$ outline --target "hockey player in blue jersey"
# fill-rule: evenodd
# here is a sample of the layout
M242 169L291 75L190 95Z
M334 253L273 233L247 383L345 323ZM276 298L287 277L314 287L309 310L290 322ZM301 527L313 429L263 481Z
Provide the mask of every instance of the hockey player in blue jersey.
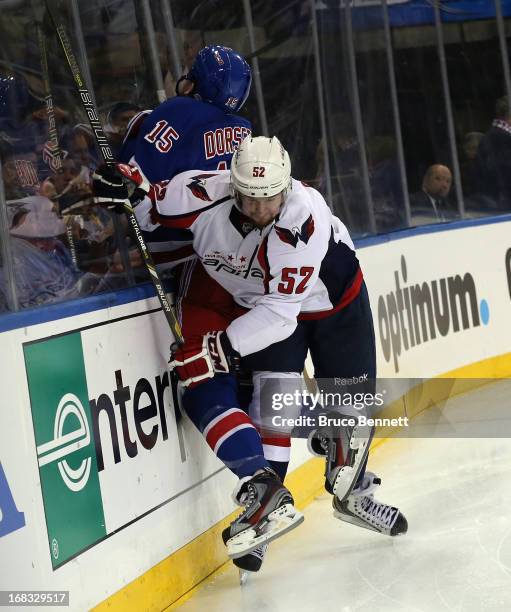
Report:
M152 110L143 111L133 118L128 127L119 158L120 162L133 164L140 168L151 183L170 180L178 173L191 169L212 170L229 168L232 155L245 136L251 133L251 125L249 121L237 114L249 95L251 83L251 68L242 56L232 49L219 45L212 45L204 48L198 53L189 72L181 77L176 84L176 96L167 100ZM163 232L146 236L147 242L162 275L168 269L174 269L176 279L180 279L181 283L177 298L180 305L184 279L188 279L187 287L197 282L194 266L190 231L166 228ZM176 264L188 261L184 269L176 269Z
M176 87L177 96L169 99L158 106L152 112L144 111L133 119L128 128L119 160L124 163L134 163L141 168L151 183L170 179L178 173L191 169L229 169L231 157L241 142L251 131L250 121L236 114L247 100L251 83L251 73L249 65L238 53L224 46L214 45L206 47L199 52L189 72L178 80Z
M251 131L250 122L237 114L248 97L251 83L251 68L238 53L226 47L216 45L206 47L198 53L189 71L176 84L176 97L169 99L152 111L147 110L140 113L129 124L119 159L125 163L129 162L139 167L151 183L163 181L162 186L176 174L193 168L206 171L228 169L233 155L240 143ZM146 240L160 271L174 267L177 262L186 262L177 270L180 281L177 304L184 330L188 328L188 322L194 317L194 306L199 302L203 307L206 292L210 313L214 313L215 296L220 296L216 304L223 298L219 289L213 285L194 256L189 231L172 228L161 228L161 231L147 233ZM227 421L237 427L243 427L244 431L223 442L223 451L233 455L242 449L255 457L255 465L276 468L275 462L264 459L259 436L242 410L233 410ZM253 555L243 555L234 559L234 563L242 570L247 564L250 568L262 560L257 549ZM241 463L234 471L242 478L249 467ZM301 521L301 515L295 512L293 521ZM186 305L181 309L182 298L186 295ZM207 440L214 440L214 427ZM275 490L281 490L279 484L274 481ZM254 452L256 444L259 450Z

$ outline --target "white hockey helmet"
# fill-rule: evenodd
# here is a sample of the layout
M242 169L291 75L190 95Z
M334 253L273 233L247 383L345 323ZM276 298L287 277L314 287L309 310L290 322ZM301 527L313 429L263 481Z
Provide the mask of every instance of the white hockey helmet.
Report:
M268 138L261 136L257 137L247 136L241 143L233 157L231 164L231 185L233 192L260 198L271 197L281 192L287 192L291 187L291 167L289 155L277 137Z

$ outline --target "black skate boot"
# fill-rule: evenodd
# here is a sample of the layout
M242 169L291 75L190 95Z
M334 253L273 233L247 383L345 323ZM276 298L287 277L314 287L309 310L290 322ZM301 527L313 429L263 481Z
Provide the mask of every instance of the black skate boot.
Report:
M237 559L246 555L263 544L273 540L298 526L304 519L303 515L293 506L293 499L290 492L283 485L275 472L270 468L265 468L244 483L237 493L236 498L245 508L242 514L236 519L222 533L223 540L227 547L228 556L233 559Z
M373 474L367 471L361 484L355 488L346 500L341 502L335 495L333 499L334 517L346 522L378 532L385 535L394 536L405 534L408 528L407 520L398 508L381 503L374 499L374 490L382 481Z
M317 456L325 457L326 462L325 469L325 489L341 501L345 501L351 493L356 484L367 457L374 432L374 427L356 425L355 427L335 428L331 427L312 431L308 438L308 447L311 453ZM328 415L336 417L340 416L335 414Z

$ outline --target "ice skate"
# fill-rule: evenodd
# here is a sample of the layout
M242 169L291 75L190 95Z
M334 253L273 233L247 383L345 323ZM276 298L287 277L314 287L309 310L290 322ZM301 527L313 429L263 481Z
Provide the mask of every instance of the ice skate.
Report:
M407 520L398 508L381 503L374 499L374 490L382 481L373 474L366 471L361 484L355 488L346 500L341 502L336 495L333 499L334 517L346 522L390 536L396 536L406 533L408 527Z
M357 425L352 428L344 428L336 431L320 430L313 430L308 436L308 448L313 455L326 457L325 473L325 489L330 493L336 496L341 502L346 500L351 493L357 481L366 459L374 432L373 427Z
M230 526L223 531L222 538L227 547L227 554L233 559L239 559L260 546L277 538L298 526L304 519L303 515L293 506L293 499L290 492L283 485L275 472L269 468L265 468L243 484L235 497L245 508L242 514L232 522Z
M232 560L233 562L239 569L239 573L240 585L244 585L247 581L250 575L259 571L262 565L266 552L269 544L265 543L243 556Z

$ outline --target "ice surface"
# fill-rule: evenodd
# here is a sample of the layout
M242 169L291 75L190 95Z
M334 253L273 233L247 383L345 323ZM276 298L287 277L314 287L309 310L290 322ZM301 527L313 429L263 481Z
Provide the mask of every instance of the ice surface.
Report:
M237 569L231 566L208 581L180 608L183 612L223 610L268 612L331 611L345 612L416 611L511 611L511 438L442 438L389 440L370 454L369 469L381 476L383 482L376 492L376 499L399 507L408 519L409 531L404 537L390 538L335 520L332 515L331 497L324 493L305 509L305 524L271 545L261 572L250 577L246 586L239 586ZM448 427L451 418L459 422L465 418L511 419L511 381L502 381L450 400L442 414L441 423Z

